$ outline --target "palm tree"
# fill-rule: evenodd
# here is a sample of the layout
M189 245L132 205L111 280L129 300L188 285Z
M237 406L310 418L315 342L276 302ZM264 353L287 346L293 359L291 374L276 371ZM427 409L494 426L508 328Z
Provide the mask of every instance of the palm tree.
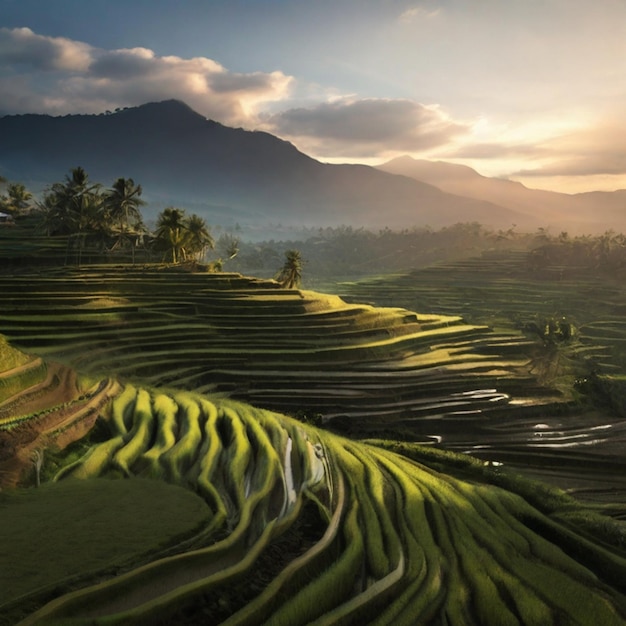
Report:
M82 254L85 244L88 235L98 235L102 238L105 228L103 221L103 204L104 200L101 194L89 192L83 194L76 199L76 204L78 208L79 218L79 229L77 234L78 240L78 265L80 265L82 260Z
M72 223L76 231L80 232L84 229L86 220L83 218L82 211L85 205L82 199L85 196L94 195L100 196L100 191L101 185L98 183L91 183L87 174L81 166L71 169L71 175L66 175L65 182L58 182L53 184L49 192L49 198L48 203L55 205L63 216L63 221L67 224ZM67 218L71 215L71 219Z
M118 222L120 232L124 232L129 229L129 225L132 219L133 224L141 222L142 218L139 207L145 205L145 201L140 198L142 191L141 185L135 185L133 178L118 178L113 184L111 189L105 192L105 206L109 218Z
M135 249L138 239L145 231L139 207L146 204L141 198L142 190L141 185L135 185L133 178L118 178L113 184L111 189L105 192L104 206L107 219L118 222L119 229L117 235L117 240L114 246L121 246L125 240L129 240L132 248L132 258L133 264L135 259ZM132 227L129 226L132 220Z
M186 256L185 246L187 242L187 231L185 223L185 210L173 207L167 207L158 216L155 235L156 246L164 251L164 260L169 256L171 262L176 263L185 260Z
M104 214L103 207L103 198L100 191L101 185L97 183L91 183L87 174L81 166L71 169L70 174L65 176L65 181L54 183L45 195L44 201L37 206L44 214L44 224L48 234L68 235L66 262L72 240L77 240L79 247L78 261L80 262L87 232L99 231L103 229Z
M302 260L300 251L293 249L285 251L285 262L277 277L278 283L279 281L284 288L291 289L296 288L300 285L302 277Z
M21 213L26 209L30 207L30 201L32 198L32 194L26 188L24 184L20 183L12 183L7 186L8 197L6 201L6 207L15 217Z
M8 198L4 195L0 195L0 211L5 211L7 207ZM0 176L0 187L8 182L6 178L1 175Z
M55 194L51 190L47 190L44 195L42 201L36 203L36 208L40 218L40 229L48 236L68 234L74 230L72 221L73 216L68 212L63 210L57 202Z
M217 243L218 247L225 255L229 259L233 259L239 253L240 239L228 233L224 233L219 239Z
M57 195L58 199L68 202L74 198L79 197L84 194L98 191L101 185L98 183L90 183L88 174L82 167L78 166L70 170L70 175L65 175L65 182L57 182L52 185L52 191Z
M203 218L195 214L193 214L183 222L187 232L187 249L190 253L195 254L198 260L202 260L206 253L207 249L212 249L216 246L209 228Z

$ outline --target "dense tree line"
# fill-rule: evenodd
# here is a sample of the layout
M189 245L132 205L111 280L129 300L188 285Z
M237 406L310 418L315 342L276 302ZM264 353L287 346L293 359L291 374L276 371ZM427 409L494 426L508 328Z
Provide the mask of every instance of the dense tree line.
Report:
M187 215L184 209L168 207L159 214L154 233L144 225L141 209L145 204L142 198L142 187L131 178L118 177L108 189L98 182L91 181L83 167L75 167L62 181L54 183L46 189L40 201L34 201L31 193L21 183L8 183L6 195L0 196L0 209L16 220L27 219L35 225L37 232L48 237L61 237L66 240L65 261L81 263L85 254L108 258L130 254L134 264L137 250L141 252L143 259L177 263L193 260L203 262L207 253L215 247L215 242L206 221L196 214ZM225 246L230 258L236 256L238 243L233 237Z
M583 235L570 237L567 232L562 232L557 236L550 236L544 232L538 234L538 244L533 250L530 256L530 264L532 269L539 270L544 267L558 265L566 267L591 269L599 271L618 271L626 268L626 235L609 230L600 235Z
M477 223L462 223L436 230L426 227L418 227L396 231L387 228L376 232L362 228L346 226L310 230L304 240L269 241L242 243L240 253L232 266L239 271L269 276L289 250L297 249L300 253L300 265L305 264L307 276L312 277L365 275L386 271L400 271L428 265L438 261L466 258L491 249L510 249L529 250L536 242L536 235L519 233L512 229L505 231L493 231Z
M305 265L307 278L357 277L386 272L405 271L427 266L437 262L446 262L473 257L490 251L507 250L528 254L528 271L539 272L549 267L561 266L573 270L614 271L626 268L626 235L612 231L597 235L570 236L565 232L552 235L544 227L530 233L517 232L514 228L504 231L491 229L475 222L461 223L435 230L425 227L393 231L389 229L375 231L347 226L310 230L304 240L264 241L242 243L240 252L232 267L238 271L270 277L289 250L299 249L299 266Z

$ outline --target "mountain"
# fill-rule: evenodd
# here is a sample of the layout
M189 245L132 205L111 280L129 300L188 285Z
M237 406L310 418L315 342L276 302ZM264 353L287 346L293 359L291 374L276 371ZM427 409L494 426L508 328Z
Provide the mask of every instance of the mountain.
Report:
M476 221L496 227L509 227L513 223L521 224L527 218L514 208L505 208L492 202L450 194L430 184L362 165L324 164L298 151L293 145L267 133L228 127L205 118L180 101L170 100L98 115L70 115L59 117L31 114L0 117L0 172L6 179L23 182L36 193L63 177L75 166L81 165L94 180L109 186L118 176L131 177L143 186L145 199L150 203L145 215L150 220L165 206L172 205L191 210L204 216L211 224L256 226L280 223L286 226L332 226L341 224L378 228L401 228L427 225L439 227L459 222Z
M518 182L482 176L470 167L439 161L418 160L404 155L377 167L382 171L408 177L436 186L446 192L493 203L513 210L525 216L526 220L535 221L557 233L563 231L596 233L612 229L626 232L626 190L572 194L530 189Z

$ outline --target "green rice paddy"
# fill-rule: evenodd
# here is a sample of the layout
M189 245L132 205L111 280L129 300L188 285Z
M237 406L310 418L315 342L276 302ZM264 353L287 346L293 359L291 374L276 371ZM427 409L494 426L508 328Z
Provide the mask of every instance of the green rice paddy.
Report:
M3 566L0 570L0 605L8 612L19 614L21 606L36 605L37 601L65 593L81 580L96 580L103 575L112 576L139 561L153 559L155 554L192 537L211 520L211 512L202 500L190 491L159 481L136 478L132 481L96 480L48 482L38 489L25 489L0 493L0 507L3 531L0 536L0 553ZM11 623L0 618L0 623Z

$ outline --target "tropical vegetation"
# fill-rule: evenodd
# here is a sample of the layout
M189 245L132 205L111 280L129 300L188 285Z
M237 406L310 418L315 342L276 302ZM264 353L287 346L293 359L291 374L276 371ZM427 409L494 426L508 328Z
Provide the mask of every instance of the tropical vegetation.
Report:
M22 183L8 183L7 188L7 194L0 196L0 211L5 212L14 217L21 215L31 207L32 195ZM6 183L6 180L0 177L0 184Z
M64 179L49 186L39 201L33 201L33 195L20 183L8 183L6 196L0 197L0 208L14 218L22 218L19 223L35 225L37 230L27 230L23 236L31 238L38 232L49 240L46 247L62 241L64 246L63 262L81 264L85 259L103 261L114 259L122 260L130 253L130 261L134 263L139 252L144 263L156 259L175 264L193 260L199 262L205 261L208 252L216 247L210 228L204 219L196 214L187 215L183 208L168 207L159 214L154 233L146 227L141 210L146 203L142 198L143 188L131 178L118 177L109 188L91 180L81 166L71 169ZM224 251L228 259L234 258L238 251L238 239L224 236L223 245Z
M192 259L199 261L203 260L208 250L215 248L215 243L209 228L204 219L194 213L188 217L183 209L168 207L159 214L156 227L154 244L156 248L163 253L163 259L174 263L183 262Z
M285 257L285 261L283 266L276 278L281 285L286 288L291 289L299 287L302 277L302 260L301 253L295 249L286 250Z

